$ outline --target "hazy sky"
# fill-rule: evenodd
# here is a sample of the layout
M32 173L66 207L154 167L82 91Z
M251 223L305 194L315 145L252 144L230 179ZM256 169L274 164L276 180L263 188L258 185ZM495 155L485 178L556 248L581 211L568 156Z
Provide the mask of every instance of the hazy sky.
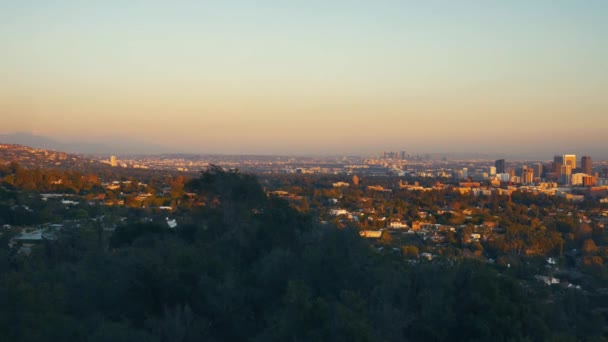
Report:
M0 133L23 131L58 138L80 140L125 136L171 145L180 151L244 153L286 153L369 152L387 149L417 151L517 152L534 150L555 152L604 150L608 124L608 1L511 0L507 1L310 1L34 1L0 1Z

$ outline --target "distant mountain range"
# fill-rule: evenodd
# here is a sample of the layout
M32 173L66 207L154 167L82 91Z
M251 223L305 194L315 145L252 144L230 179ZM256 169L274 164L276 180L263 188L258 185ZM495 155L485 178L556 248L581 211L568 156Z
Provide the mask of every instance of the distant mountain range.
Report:
M52 138L21 132L0 135L0 144L15 144L37 148L60 151L71 153L90 154L152 154L173 152L168 148L163 146L121 137L112 137L90 142L80 141L60 141Z

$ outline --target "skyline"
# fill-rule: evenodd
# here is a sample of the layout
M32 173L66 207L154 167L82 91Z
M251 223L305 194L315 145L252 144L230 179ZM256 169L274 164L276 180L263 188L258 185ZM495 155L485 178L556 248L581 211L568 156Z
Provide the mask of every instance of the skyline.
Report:
M291 154L368 153L390 149L430 152L526 153L551 156L562 151L608 159L602 147L603 130L608 124L608 101L601 91L608 88L608 46L603 42L608 32L608 3L596 0L582 3L555 1L492 3L438 1L422 4L382 1L373 4L312 1L298 4L232 2L217 4L181 2L177 5L144 2L80 4L61 2L0 4L0 36L5 48L0 58L0 109L3 119L0 134L28 132L66 141L98 141L111 136L165 145L176 152L254 154Z
M0 144L13 144L29 148L71 153L79 155L102 156L110 157L114 155L123 157L164 155L203 156L242 156L263 157L326 158L359 157L376 159L383 159L385 153L398 155L403 152L412 158L424 158L428 157L432 160L439 160L444 158L455 161L472 160L493 162L502 159L511 162L553 162L557 156L574 155L581 158L592 157L593 162L608 162L608 158L604 158L599 155L590 155L584 151L557 151L552 154L518 153L496 153L490 152L486 153L463 151L449 152L427 151L417 151L394 148L366 153L334 153L330 152L324 153L247 153L191 152L172 149L165 146L142 141L125 139L120 137L109 137L102 140L86 141L79 141L57 140L50 138L22 132L11 134L0 134ZM128 146L128 151L124 152L124 146Z

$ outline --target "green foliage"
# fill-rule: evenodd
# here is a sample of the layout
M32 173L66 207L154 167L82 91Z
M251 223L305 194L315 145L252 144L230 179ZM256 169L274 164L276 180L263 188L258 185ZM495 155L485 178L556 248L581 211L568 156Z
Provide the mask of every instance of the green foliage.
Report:
M154 234L160 235L172 233L169 228L155 223L137 223L133 224L119 227L112 236L110 240L110 247L115 248L130 245L137 239L141 237L145 237Z
M132 221L117 228L108 241L96 225L62 233L57 240L41 245L27 258L2 249L0 269L0 329L4 339L11 341L287 341L416 341L491 340L503 341L588 340L604 338L605 320L591 299L573 290L538 291L478 260L426 262L410 265L400 253L378 253L353 230L317 224L310 215L297 211L277 197L267 198L254 177L213 167L183 186L204 198L204 203L176 214L186 223L173 230L161 224ZM402 250L409 258L418 253L418 246L406 245ZM518 225L514 223L512 235L519 236ZM533 241L533 233L524 233L526 239ZM544 231L540 225L531 231ZM458 237L465 243L462 232Z

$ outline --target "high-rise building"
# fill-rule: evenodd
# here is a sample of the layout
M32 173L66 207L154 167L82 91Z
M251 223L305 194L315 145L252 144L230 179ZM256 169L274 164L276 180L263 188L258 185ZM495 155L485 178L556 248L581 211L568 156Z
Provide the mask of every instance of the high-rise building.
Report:
M543 164L543 171L541 175L541 178L549 180L554 178L555 177L555 173L552 162L545 164Z
M564 156L562 155L555 155L554 158L554 164L557 165L563 165L564 163Z
M563 155L555 155L553 160L553 164L552 165L553 171L558 179L560 178L561 174L561 167L564 163L564 159Z
M563 163L564 165L568 165L572 168L570 169L576 169L577 164L576 155L564 155L563 158Z
M526 184L532 184L534 181L534 169L530 168L529 169L525 169L522 173L522 182Z
M544 170L543 165L542 163L538 163L534 165L533 170L534 168L534 173L536 178L542 178L543 176L543 172Z
M581 159L581 167L583 172L588 175L592 175L592 160L590 156L583 156Z
M526 165L522 165L524 166L517 167L515 171L515 175L520 177L524 176L522 175L527 172L528 168Z
M560 179L561 183L566 184L570 184L571 182L572 168L570 165L561 165L560 170Z
M111 156L110 159L110 164L112 167L116 167L117 165L117 161L116 156Z
M490 166L489 168L489 172L490 176L493 176L497 174L497 168L494 166Z
M500 160L496 160L495 163L496 171L498 174L505 173L505 160L503 159L498 159Z
M568 166L570 170L576 169L576 155L570 154L565 155L555 155L553 164L554 170L558 179L561 179L563 174L564 169L563 166ZM571 175L571 171L568 175L568 179Z

